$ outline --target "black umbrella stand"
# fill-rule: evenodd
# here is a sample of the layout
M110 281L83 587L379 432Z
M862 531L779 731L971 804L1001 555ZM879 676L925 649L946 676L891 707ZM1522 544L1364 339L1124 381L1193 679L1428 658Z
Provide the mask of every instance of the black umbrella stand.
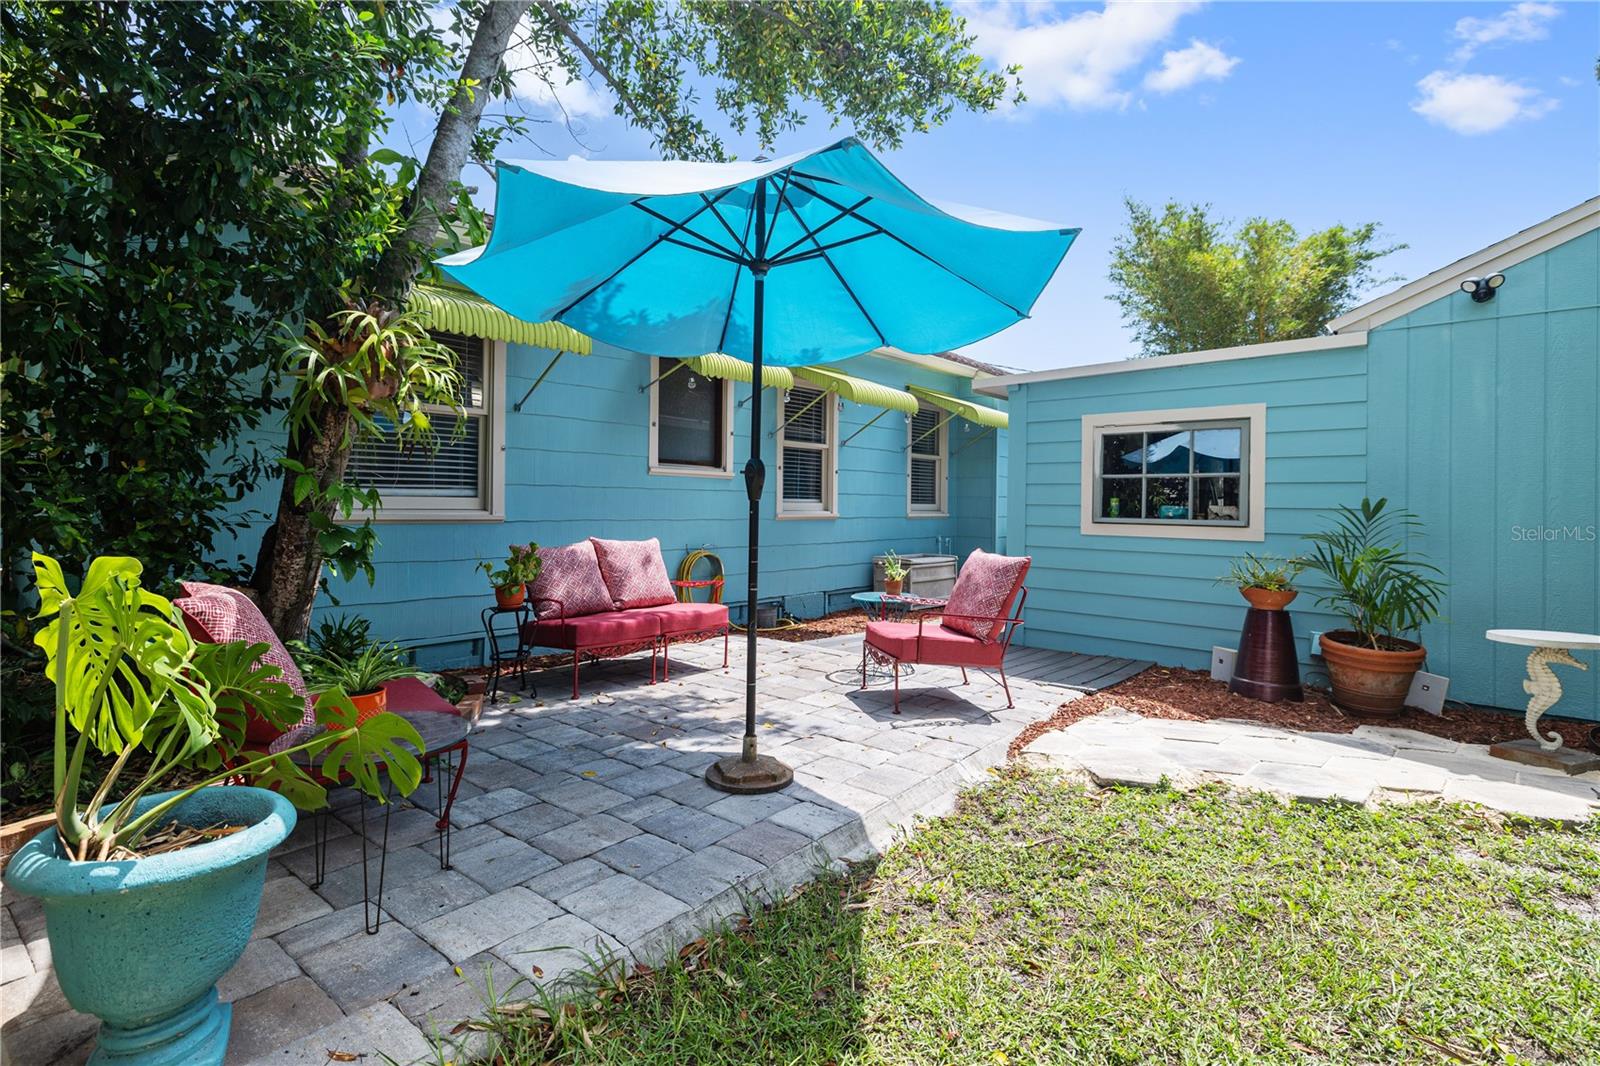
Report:
M767 255L766 180L760 180L755 190L755 257L749 265L753 280L752 398L750 428L750 456L743 470L749 508L746 631L746 688L745 731L740 755L723 758L707 769L704 779L714 788L731 793L754 794L778 791L793 782L793 770L772 756L759 754L756 732L757 652L757 614L760 504L766 475L761 455L765 284L769 265Z

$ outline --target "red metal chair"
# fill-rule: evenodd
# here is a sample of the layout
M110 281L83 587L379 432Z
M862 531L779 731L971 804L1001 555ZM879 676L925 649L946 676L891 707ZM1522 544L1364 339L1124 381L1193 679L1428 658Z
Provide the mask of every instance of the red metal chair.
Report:
M943 611L936 622L920 614L914 621L870 621L863 643L862 690L867 687L868 657L881 665L892 667L894 682L894 713L899 714L900 663L960 667L964 684L968 684L967 668L997 671L1007 698L1007 708L1014 706L1003 664L1016 629L1023 624L1022 614L1028 591L1022 584L1030 561L1000 558L976 551L963 568L964 573L981 554L981 565L990 565L998 559L1004 564L1021 565L996 615ZM962 630L977 630L980 635L959 631L946 623L954 618L967 621ZM962 589L959 576L956 589L952 590L952 603L957 602Z

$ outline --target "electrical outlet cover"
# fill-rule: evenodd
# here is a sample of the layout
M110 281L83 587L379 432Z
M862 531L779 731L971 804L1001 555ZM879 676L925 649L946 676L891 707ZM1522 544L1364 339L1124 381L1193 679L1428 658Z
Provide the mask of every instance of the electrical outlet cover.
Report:
M1210 676L1214 680L1225 682L1231 681L1234 671L1237 650L1214 646L1212 651Z
M1419 671L1414 678L1405 701L1406 706L1415 707L1433 715L1442 716L1450 682L1448 677L1427 672Z

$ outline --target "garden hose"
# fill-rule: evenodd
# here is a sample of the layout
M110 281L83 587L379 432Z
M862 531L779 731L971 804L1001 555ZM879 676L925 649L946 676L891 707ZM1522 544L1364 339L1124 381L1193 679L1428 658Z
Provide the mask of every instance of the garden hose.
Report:
M693 575L694 568L702 562L706 562L715 568L712 578L698 580L708 583L710 598L709 602L722 603L724 569L720 558L709 550L697 549L686 554L681 562L677 572L677 580L681 582L697 581ZM770 632L798 627L800 623L792 617L781 618L778 625L758 628L756 632ZM694 590L686 585L677 589L679 602L690 602ZM730 629L745 633L745 627L730 623Z

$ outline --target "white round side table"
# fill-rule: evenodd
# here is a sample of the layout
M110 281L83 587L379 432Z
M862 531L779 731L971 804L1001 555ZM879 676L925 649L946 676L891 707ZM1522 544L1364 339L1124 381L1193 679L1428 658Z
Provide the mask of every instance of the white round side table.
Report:
M1527 658L1528 679L1524 680L1523 689L1530 695L1525 720L1528 732L1543 751L1554 752L1563 746L1563 737L1555 732L1541 736L1537 727L1538 719L1560 700L1563 688L1551 665L1560 664L1587 671L1587 665L1574 658L1571 651L1600 651L1600 634L1535 630L1491 629L1484 635L1490 641L1533 648Z

